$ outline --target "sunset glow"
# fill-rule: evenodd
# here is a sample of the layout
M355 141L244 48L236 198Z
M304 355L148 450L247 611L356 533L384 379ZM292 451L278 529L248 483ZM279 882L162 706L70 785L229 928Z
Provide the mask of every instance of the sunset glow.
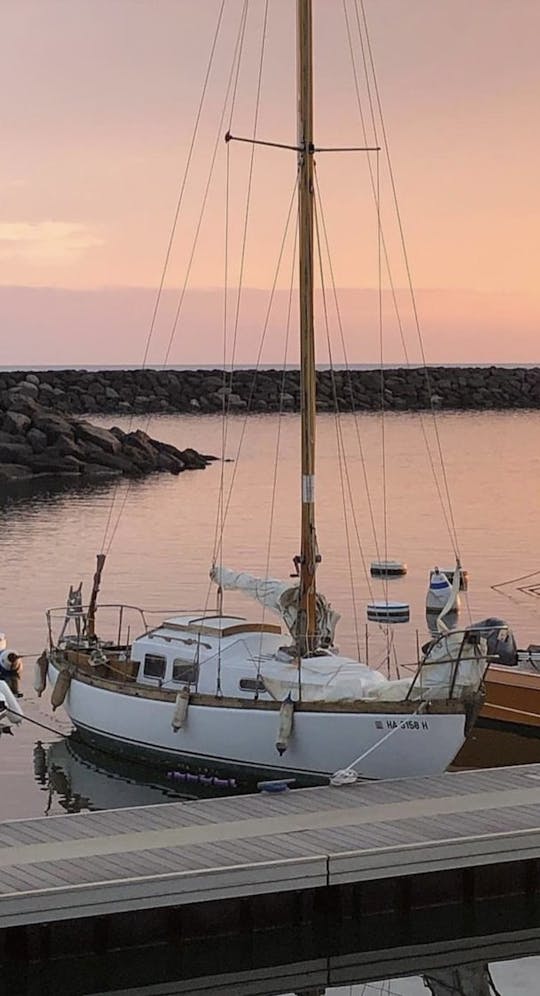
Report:
M10 0L2 6L0 77L3 94L0 233L0 311L4 332L1 364L140 364L221 3L217 0ZM540 7L535 0L442 0L364 0L428 361L437 362L534 362L539 360L540 292L538 286L540 208L538 128ZM226 155L230 161L229 287L238 284L250 146L222 141L228 127L243 137L252 133L265 0L251 0L234 112L218 130L242 7L242 0L227 0L169 269L163 310L151 352L151 362L162 363L192 247L215 143L216 161L170 363L221 363L222 353ZM378 261L376 216L365 154L318 155L317 169L336 283L343 290L341 307L350 363L378 361ZM295 179L295 153L259 147L255 155L243 285L248 292L239 314L237 360L248 364L255 360ZM363 145L342 0L314 0L317 76L316 132L323 146ZM295 144L295 4L290 0L270 0L257 135L266 140ZM399 298L404 304L408 353L416 363L419 353L388 175L381 160L382 221ZM291 230L277 282L278 291L262 362L282 363L293 238ZM385 361L403 362L403 348L395 326L388 277L383 267L383 303L388 339ZM324 330L320 328L321 362L325 362ZM354 28L354 2L345 5ZM369 121L369 106L363 94L363 111Z

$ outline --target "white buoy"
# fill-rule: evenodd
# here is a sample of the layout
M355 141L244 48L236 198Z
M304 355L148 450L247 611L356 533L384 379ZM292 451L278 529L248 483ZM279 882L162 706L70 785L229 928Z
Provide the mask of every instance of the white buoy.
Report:
M294 709L294 704L289 693L282 703L280 709L278 732L276 743L276 747L281 757L286 750L288 746L293 727Z
M367 604L367 617L369 621L391 623L404 623L409 621L410 617L410 607L408 603L395 601L379 600Z
M404 576L407 572L407 564L397 560L376 560L371 562L370 568L370 572L373 577L378 577L387 578Z
M440 571L436 566L430 573L430 577L428 589L426 597L426 612L440 613L447 604L452 591L452 585L445 572ZM459 610L460 604L459 594L456 592L453 604L449 607L448 611L455 611Z

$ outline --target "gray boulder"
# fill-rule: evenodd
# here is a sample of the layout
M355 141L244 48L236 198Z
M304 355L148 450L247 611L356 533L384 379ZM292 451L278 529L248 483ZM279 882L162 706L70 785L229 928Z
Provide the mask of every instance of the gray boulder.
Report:
M39 453L46 449L47 445L47 437L45 433L34 427L29 429L26 435L26 442L31 446L34 453Z
M8 410L5 415L3 425L5 430L9 433L23 435L31 426L31 418L23 413L10 410Z
M32 471L28 467L21 465L5 463L0 463L0 483L6 483L17 480L23 480L32 477Z
M59 436L69 436L74 433L73 422L59 415L51 413L45 412L33 419L33 426L46 434L47 437L54 439Z
M83 477L96 478L116 476L121 476L123 471L98 464L86 464L83 469Z
M9 395L9 402L6 406L7 411L8 410L19 412L27 415L33 419L38 416L41 410L41 406L31 398L18 392L15 392Z
M84 463L85 457L85 451L84 447L79 445L71 436L58 436L50 449L55 451L55 453L61 456L72 456Z
M51 448L40 454L34 454L27 460L28 464L34 473L42 475L61 476L71 476L80 474L84 468L84 464L71 455L61 455Z
M4 443L11 444L15 442L24 442L27 440L20 440L11 433L4 430L0 430L0 443Z
M0 463L18 464L25 465L29 458L33 456L33 452L30 446L23 443L12 442L10 443L0 443Z
M37 385L27 380L25 380L20 382L11 389L10 390L10 395L21 394L34 400L37 398L39 390Z
M178 457L165 452L160 452L158 458L158 469L169 471L170 473L177 474L185 469L185 462Z
M0 483L5 484L12 480L34 476L71 477L90 479L121 476L138 476L156 471L167 471L176 474L186 469L204 468L211 459L190 449L183 452L173 446L153 439L141 429L127 433L117 427L109 430L44 407L17 386L5 392L8 408L0 423ZM38 384L28 380L28 386L37 390ZM50 396L50 391L45 391L45 396ZM53 392L60 390L53 386Z
M128 475L139 476L141 472L139 466L134 466L133 461L123 453L111 454L95 446L88 445L84 448L83 457L85 463L97 464L117 470Z
M109 453L115 454L120 452L121 448L121 444L115 435L109 430L94 426L87 422L82 421L75 424L75 435L78 440L86 441Z

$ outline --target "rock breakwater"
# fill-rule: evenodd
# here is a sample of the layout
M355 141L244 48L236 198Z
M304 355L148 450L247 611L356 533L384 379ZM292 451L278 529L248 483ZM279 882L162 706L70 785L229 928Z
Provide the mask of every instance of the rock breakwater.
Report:
M6 392L7 396L2 399L3 415L0 411L0 486L8 482L31 479L37 476L72 477L78 480L90 480L124 475L134 477L157 471L167 471L176 475L184 470L203 469L212 458L200 454L192 449L180 450L169 444L159 442L140 430L127 432L115 427L109 430L64 413L60 414L41 404L31 397L25 385L32 385L33 381L22 381Z
M66 370L33 371L0 371L0 409L7 410L13 389L43 407L63 414L181 412L216 413L222 410L224 393L228 399L228 409L234 412L298 411L300 395L298 370L237 370L231 380L224 377L222 370L157 370L153 369L103 370ZM386 369L382 380L378 370L317 371L318 407L320 411L334 411L336 397L340 410L380 410L382 389L385 408L392 411L413 411L427 409L431 406L451 410L527 409L540 407L540 368L492 367L443 367Z

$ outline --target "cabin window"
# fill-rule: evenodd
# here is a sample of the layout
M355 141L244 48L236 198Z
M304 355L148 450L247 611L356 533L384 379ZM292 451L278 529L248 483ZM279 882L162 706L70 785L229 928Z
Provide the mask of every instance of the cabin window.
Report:
M197 684L199 672L199 667L197 663L184 661L180 659L175 659L173 662L172 681L179 682L186 684Z
M160 655L152 654L146 654L144 660L144 676L157 679L162 679L165 677L166 663L166 658Z
M267 690L262 679L260 678L241 678L239 682L239 687L241 690L257 692L266 692Z

